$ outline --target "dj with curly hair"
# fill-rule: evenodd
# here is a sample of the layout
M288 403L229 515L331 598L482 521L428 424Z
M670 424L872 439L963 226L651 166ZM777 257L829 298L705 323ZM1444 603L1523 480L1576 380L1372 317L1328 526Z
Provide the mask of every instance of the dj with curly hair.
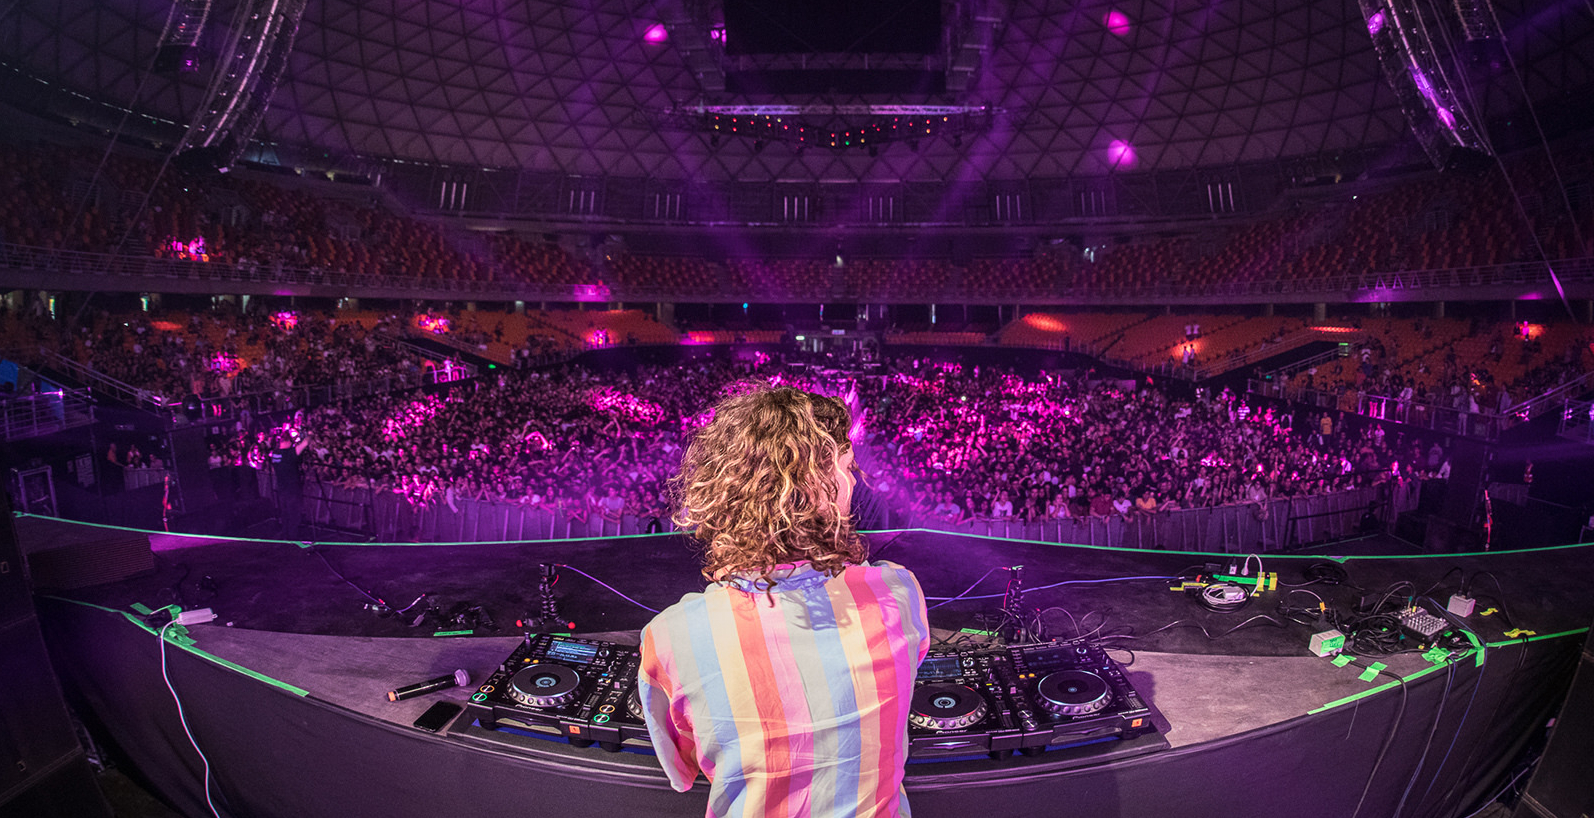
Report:
M703 546L707 591L686 596L657 616L643 632L639 695L655 750L674 790L687 791L700 771L710 780L709 816L905 816L910 813L902 787L908 719L916 670L930 645L924 597L914 576L898 564L866 562L866 548L853 526L850 510L855 470L849 432L851 416L841 400L788 388L757 387L722 400L688 448L673 487L679 506L674 520Z

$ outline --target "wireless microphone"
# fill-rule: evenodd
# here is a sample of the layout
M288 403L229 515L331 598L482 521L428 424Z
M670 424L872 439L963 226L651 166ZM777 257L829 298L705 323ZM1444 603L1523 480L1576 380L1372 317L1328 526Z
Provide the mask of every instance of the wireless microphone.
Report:
M389 701L394 702L455 686L467 686L469 682L469 675L464 669L458 669L454 673L392 690L387 693Z

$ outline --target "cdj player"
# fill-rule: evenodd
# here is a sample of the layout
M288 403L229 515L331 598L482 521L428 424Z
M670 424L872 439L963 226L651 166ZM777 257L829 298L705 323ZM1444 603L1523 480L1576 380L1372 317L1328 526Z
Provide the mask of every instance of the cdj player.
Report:
M1026 729L1034 727L1028 703L1009 691L1007 668L1000 653L989 651L936 651L928 654L919 667L909 717L909 756L913 758L968 755L985 753L1002 756L1022 747Z
M1122 669L1102 649L1082 640L1016 646L979 648L962 651L930 651L919 669L909 722L910 758L965 756L982 752L1002 758L1017 749L1028 755L1106 740L1131 738L1163 728L1161 716L1133 689Z
M1169 729L1165 719L1131 685L1121 666L1093 643L1077 640L1015 646L987 646L931 651L919 667L910 708L908 734L910 759L925 760L986 755L1002 759L1016 750L1028 755ZM635 689L640 655L635 647L550 634L530 634L470 698L469 710L482 727L495 730L501 725L562 738L579 747L596 743L605 750L651 747Z
M467 710L487 729L497 729L500 723L534 732L562 736L578 747L595 743L610 751L635 742L647 747L647 733L634 694L640 654L633 647L592 640L544 634L528 634L506 661L471 695Z

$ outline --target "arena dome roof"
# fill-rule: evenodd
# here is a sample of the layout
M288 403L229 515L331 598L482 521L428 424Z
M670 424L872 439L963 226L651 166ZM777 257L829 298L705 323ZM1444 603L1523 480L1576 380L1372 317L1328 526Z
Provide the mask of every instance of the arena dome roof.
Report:
M1279 2L1272 0L985 0L991 42L964 89L928 94L750 97L706 86L679 37L647 32L669 18L678 34L685 1L633 2L316 0L306 8L290 63L256 139L344 155L585 175L709 181L1009 180L1099 175L1117 168L1172 170L1326 154L1394 141L1409 130L1394 95L1382 78L1365 24L1354 2ZM0 22L4 61L21 74L122 107L134 98L170 5L129 0L22 0ZM959 141L932 137L913 149L900 143L879 151L811 149L800 154L780 143L759 151L747 140L728 140L715 148L703 133L658 127L657 113L709 103L939 104L992 107L1012 115ZM1531 97L1546 103L1594 86L1594 11L1582 3L1527 4L1514 0L1497 7L1505 38ZM183 123L202 94L208 70L192 74L151 77L137 97L137 110ZM235 5L217 1L201 45L212 67ZM1502 70L1483 104L1487 112L1508 110L1517 82ZM845 117L830 117L823 127L849 126ZM1428 0L1438 14L1454 4Z

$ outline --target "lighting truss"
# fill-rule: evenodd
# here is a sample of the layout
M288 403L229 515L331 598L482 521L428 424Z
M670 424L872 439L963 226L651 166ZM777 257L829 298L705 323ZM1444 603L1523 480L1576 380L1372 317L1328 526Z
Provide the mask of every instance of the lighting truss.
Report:
M940 137L955 137L988 131L999 123L1021 126L1025 118L1017 112L981 106L882 105L706 105L694 108L647 113L643 116L654 128L706 133L717 143L726 139L749 139L757 143L786 143L795 147L870 148L897 142L917 142ZM822 118L828 123L835 116L864 117L864 122L843 128L817 127L809 123Z

